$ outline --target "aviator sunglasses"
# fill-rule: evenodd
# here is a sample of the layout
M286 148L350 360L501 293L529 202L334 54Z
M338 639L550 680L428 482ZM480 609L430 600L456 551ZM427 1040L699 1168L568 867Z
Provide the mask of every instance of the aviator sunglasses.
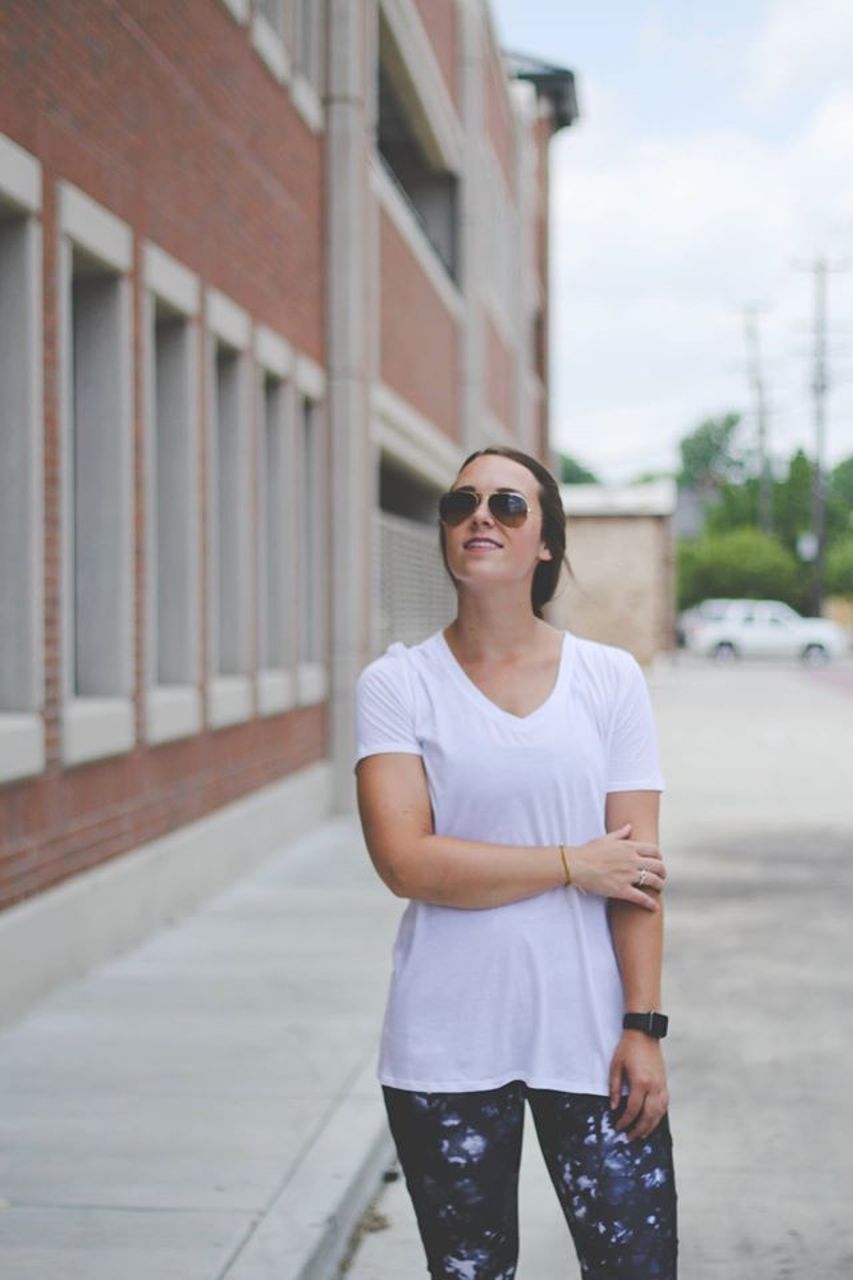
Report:
M519 492L508 490L498 490L488 496L487 504L490 512L494 519L503 526L510 528L520 527L525 521L529 513L529 505L527 499ZM448 527L456 527L473 514L479 506L481 496L470 488L451 489L440 497L438 509L440 522Z

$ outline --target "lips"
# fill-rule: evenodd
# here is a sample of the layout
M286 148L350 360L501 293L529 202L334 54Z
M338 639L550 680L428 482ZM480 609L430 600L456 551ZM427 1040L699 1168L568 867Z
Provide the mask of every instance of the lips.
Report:
M499 544L493 540L486 538L477 537L467 540L463 545L465 549L478 548L490 548L500 549L501 544Z

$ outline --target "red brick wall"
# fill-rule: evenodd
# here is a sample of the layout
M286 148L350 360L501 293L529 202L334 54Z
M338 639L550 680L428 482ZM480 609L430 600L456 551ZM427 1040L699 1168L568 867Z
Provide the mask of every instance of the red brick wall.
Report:
M460 97L457 73L458 42L462 39L459 29L459 7L458 0L416 0L416 6L420 13L423 23L431 42L444 78L453 100L459 110Z
M383 381L450 437L459 439L459 400L458 389L459 327L388 215L381 211L381 374Z
M215 0L124 0L112 4L104 0L6 0L0 43L0 130L36 156L42 165L44 284L45 709L47 769L40 777L0 786L0 908L199 817L328 754L326 707L307 708L222 729L66 769L59 758L62 644L59 584L61 558L57 383L56 182L68 179L132 226L137 265L143 239L150 238L200 275L203 285L214 285L320 362L324 363L324 142L311 133L252 48L249 33ZM145 572L142 500L141 352L138 325L141 295L134 278L134 385L135 545L134 700L141 719ZM205 475L202 455L200 530L205 531ZM202 586L201 617L208 615Z
M139 237L150 237L210 283L223 290L322 363L324 355L324 195L322 139L312 134L252 47L248 29L235 23L220 0L121 0L115 4L103 0L4 0L6 49L0 44L0 129L41 160L46 190L59 178L67 178L132 226Z
M173 830L327 755L327 719L324 705L252 721L153 748L139 748L125 755L74 767L64 772L54 763L42 777L0 788L0 831L4 832L0 861L0 906L6 907Z
M488 410L513 432L515 427L515 404L514 400L516 371L515 353L505 343L487 310L483 310L486 358L486 401Z

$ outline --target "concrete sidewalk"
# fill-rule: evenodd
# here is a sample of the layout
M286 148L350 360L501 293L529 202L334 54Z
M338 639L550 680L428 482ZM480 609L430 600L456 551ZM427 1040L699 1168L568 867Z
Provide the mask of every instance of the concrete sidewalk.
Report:
M340 820L285 848L190 916L53 995L0 1034L0 1276L15 1280L330 1280L349 1234L393 1156L373 1070L394 934L403 906L377 881L354 821ZM853 815L849 803L853 749L853 701L848 677L781 667L717 668L683 659L652 677L667 782L662 839L671 869L666 1003L674 1021L669 1048L679 1185L683 1280L840 1280L852 1270L850 1096L846 1083L850 996L849 898L853 860ZM567 1235L528 1124L521 1192L521 1280L555 1280L576 1273ZM404 1187L397 1181L378 1202L390 1228L364 1236L348 1280L409 1280L426 1272Z
M193 914L57 992L0 1033L0 1275L5 1280L310 1280L328 1276L392 1154L374 1070L393 937L403 906L376 878L355 822L341 819L286 847Z
M845 1280L853 1274L853 1159L853 1099L847 1082L851 1039L851 897L853 886L853 664L846 660L829 671L805 671L793 664L746 664L723 668L682 656L659 664L651 678L666 780L661 839L669 867L665 1001L673 1032L667 1043L679 1203L682 1280ZM564 1280L579 1274L570 1240L527 1116L520 1188L520 1280ZM427 1274L406 1187L399 1179L377 1198L346 1280L402 1280Z

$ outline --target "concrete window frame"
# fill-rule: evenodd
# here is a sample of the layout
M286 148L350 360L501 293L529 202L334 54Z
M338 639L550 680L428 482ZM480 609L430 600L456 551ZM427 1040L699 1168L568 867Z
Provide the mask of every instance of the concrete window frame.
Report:
M281 84L289 83L291 76L291 60L287 41L290 0L267 0L275 9L273 17L255 0L252 17L251 36L253 47L265 63L272 74Z
M0 474L0 735L0 783L41 773L46 765L43 717L44 681L43 517L43 337L41 296L42 252L42 170L38 161L11 139L0 133L0 326L8 345L0 348L0 413L12 426L4 444L4 465Z
M268 715L288 710L296 704L297 674L295 663L297 643L295 576L298 531L296 477L294 465L294 423L295 419L294 352L287 340L266 326L258 324L254 333L258 432L255 471L258 500L255 539L257 592L256 609L256 700L259 715ZM271 660L271 650L278 648L277 660Z
M251 559L251 451L252 439L248 369L251 340L249 313L221 292L209 287L205 301L207 368L205 441L207 465L207 715L209 726L216 728L247 720L252 714L252 678L250 674ZM222 502L225 485L235 499L229 505ZM225 517L231 522L228 528L222 526Z
M323 71L326 37L326 25L324 21L324 5L318 4L313 0L292 0L293 70L291 85L291 95L293 103L307 125L314 133L321 133L325 126L323 99L325 89Z
M238 24L245 25L249 22L249 0L219 0L222 4Z
M62 514L62 666L61 757L66 766L126 752L135 746L135 719L133 699L133 603L134 595L132 389L133 376L131 270L134 255L131 227L71 183L58 182L58 320L60 459ZM75 289L84 285L88 273L93 296L75 303ZM79 499L87 487L92 501Z
M200 622L199 467L199 325L201 293L199 277L155 244L147 241L143 248L142 346L144 366L143 417L145 490L144 495L146 552L144 671L144 739L153 744L193 735L203 727L199 681ZM169 559L161 562L161 547L169 546ZM162 679L165 668L170 678Z
M307 355L299 354L295 357L293 378L297 402L295 418L295 469L299 479L296 507L300 533L296 582L300 627L297 643L298 652L296 702L300 706L313 704L328 698L330 688L328 650L330 634L326 585L331 581L328 566L329 545L328 536L330 510L328 450L328 434L325 416L326 377L322 368ZM312 649L306 649L306 628L314 632ZM312 493L318 500L311 506ZM310 525L311 538L305 538ZM306 451L307 441L311 452Z

